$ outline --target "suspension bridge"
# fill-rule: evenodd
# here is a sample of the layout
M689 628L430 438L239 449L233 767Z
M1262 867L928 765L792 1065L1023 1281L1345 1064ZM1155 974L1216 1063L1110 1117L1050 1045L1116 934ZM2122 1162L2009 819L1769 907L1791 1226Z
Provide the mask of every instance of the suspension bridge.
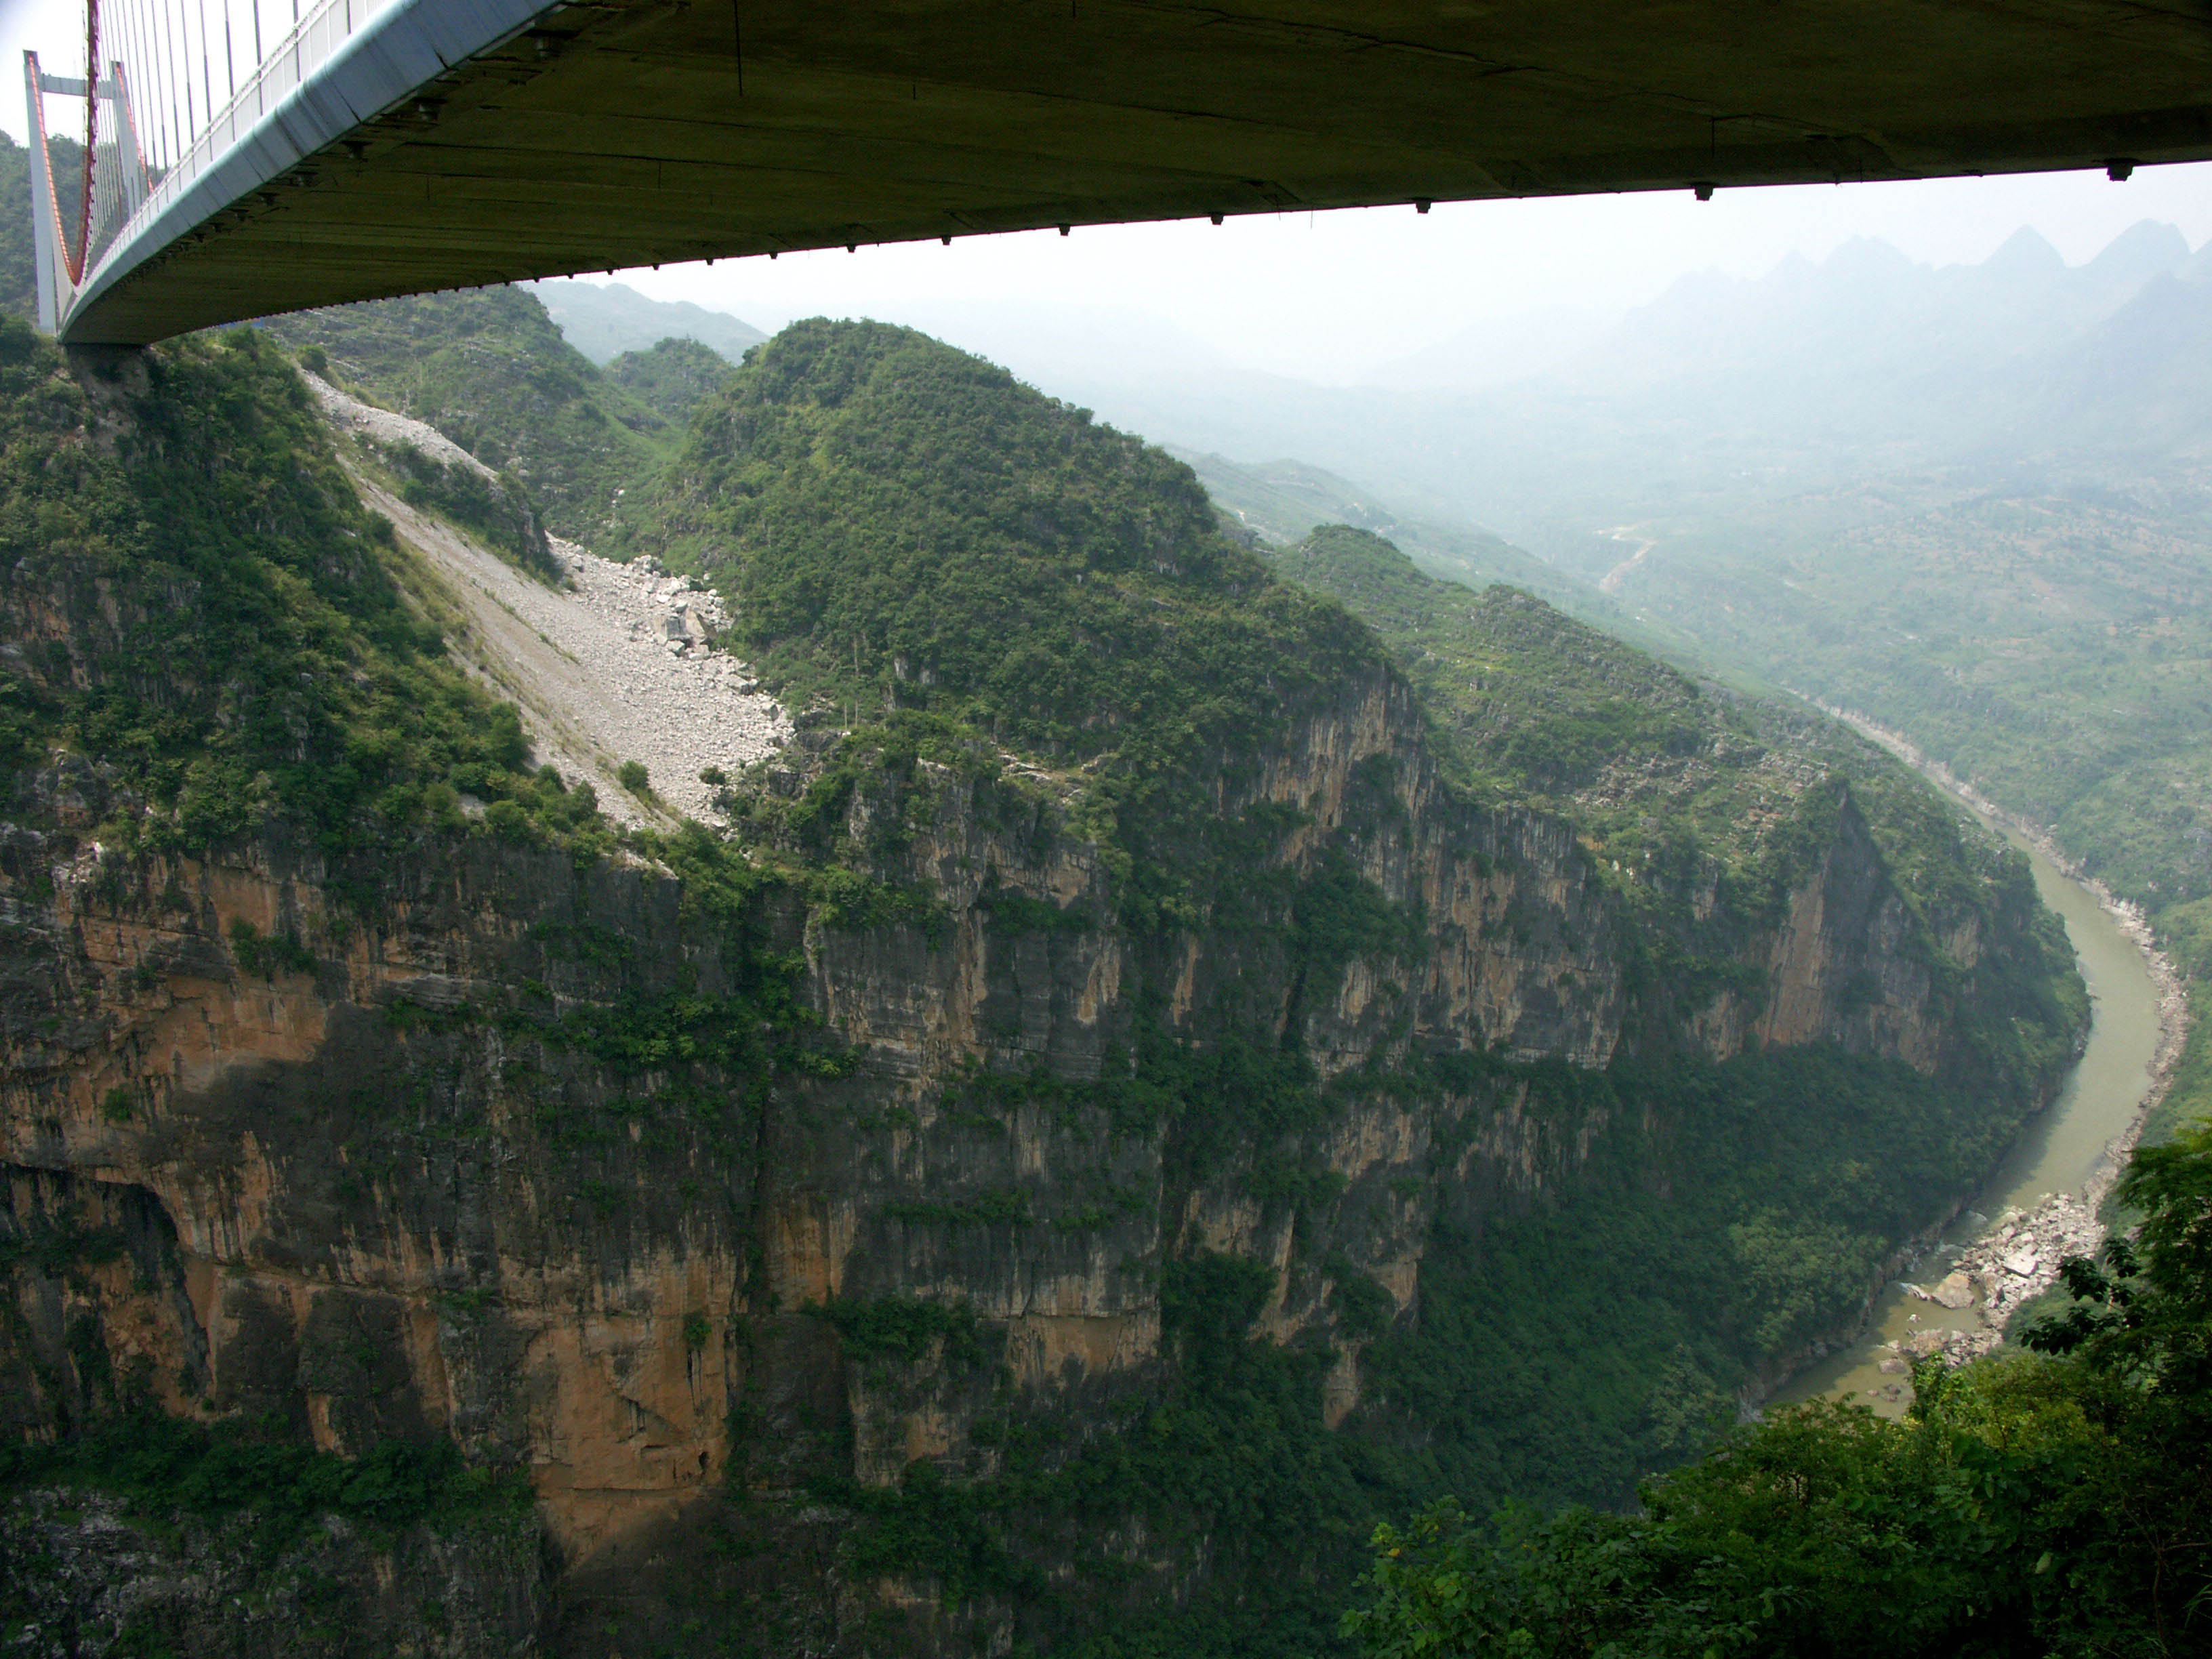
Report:
M1532 0L1498 5L1369 0L94 0L83 39L25 62L40 320L68 343L142 344L193 328L341 301L645 264L1098 223L1517 196L1867 180L2098 167L2120 179L2138 166L2212 158L2212 13L2174 0ZM58 178L47 135L82 131L83 178Z

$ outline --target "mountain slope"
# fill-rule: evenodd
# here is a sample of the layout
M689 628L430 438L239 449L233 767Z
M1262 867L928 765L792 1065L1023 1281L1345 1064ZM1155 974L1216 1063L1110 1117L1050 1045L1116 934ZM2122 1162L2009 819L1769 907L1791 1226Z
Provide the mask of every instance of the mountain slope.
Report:
M678 431L686 427L697 406L731 375L732 363L706 346L689 338L665 338L647 349L624 352L606 363L607 378L649 407Z
M0 132L0 201L12 205L0 218L0 310L35 324L37 314L33 255L29 223L28 149Z
M1304 605L1216 530L1208 502L1187 470L1138 441L1018 388L1006 372L889 325L807 323L785 331L696 422L684 453L658 487L624 504L630 544L711 576L732 599L739 630L772 685L793 696L860 709L921 708L986 723L1018 744L1075 761L1112 749L1170 740L1195 723L1241 722L1372 657L1347 618Z
M5 343L0 562L15 779L0 853L0 1036L9 1045L0 1393L52 1452L0 1465L3 1593L110 1639L118 1575L147 1618L209 1650L425 1646L422 1598L380 1591L438 1559L447 1652L655 1655L733 1630L759 1652L1326 1652L1373 1522L1440 1496L1621 1498L1638 1472L1686 1455L1790 1359L1849 1323L1904 1243L1954 1203L2055 1084L2079 1008L2022 871L1945 813L1886 846L1847 775L1818 778L1773 813L1773 880L1753 893L1693 846L1626 877L1571 817L1451 779L1422 698L1373 630L1227 538L1187 468L906 331L815 323L787 331L708 398L676 465L625 498L622 530L712 576L798 728L782 753L721 783L727 830L617 830L520 748L523 727L440 656L434 571L354 500L307 398L261 334L179 343L108 380L14 330ZM193 1553L222 1518L281 1528L226 1580ZM281 1510L234 1474L253 1461L319 1471ZM1663 691L1663 670L1601 654L1592 673Z
M570 347L536 300L520 288L497 289L364 303L270 319L261 325L298 352L319 354L310 362L349 391L432 425L487 465L522 480L553 532L588 544L598 536L623 488L656 468L672 449L680 429Z

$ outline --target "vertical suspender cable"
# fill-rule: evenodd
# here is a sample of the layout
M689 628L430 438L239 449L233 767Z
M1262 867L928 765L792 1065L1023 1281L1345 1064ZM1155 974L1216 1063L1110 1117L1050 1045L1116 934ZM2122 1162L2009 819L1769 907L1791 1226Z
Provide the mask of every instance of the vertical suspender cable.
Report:
M183 131L183 154L188 155L191 144L197 135L198 122L195 113L189 74L189 60L191 54L190 17L181 13L181 0L179 0L179 32L183 35L184 46L180 58L180 76L185 98L185 125Z
M204 118L208 130L211 131L215 112L212 97L211 62L211 46L207 20L205 0L198 0L201 52L203 62L203 87Z
M183 129L179 121L178 96L179 80L177 71L177 55L175 45L175 9L172 0L157 0L160 24L165 39L164 57L164 79L173 151L172 166L180 162L184 152Z
M163 125L161 111L162 98L157 21L153 9L143 0L140 21L141 51L145 61L145 117L152 130L151 145L165 173L167 169L167 149L161 129Z
M127 15L127 35L125 55L131 79L131 113L147 183L150 185L152 168L157 165L158 137L146 126L150 106L145 101L155 82L145 36L144 0L135 0Z
M126 65L133 94L143 97L141 88L147 78L138 35L140 6L137 0L130 0L119 21L117 56ZM145 142L143 133L137 137L142 157L145 153ZM134 98L133 123L143 122L143 113L136 108ZM145 160L150 164L150 155Z
M263 46L260 12L261 0L250 0L253 17L254 74L258 77L263 58ZM265 83L256 82L264 87L258 106L260 112L265 113L266 106Z
M87 0L86 82L87 85L86 143L77 252L70 271L72 282L81 282L89 249L98 125L99 41L98 0Z
M183 151L183 131L178 102L179 83L176 64L174 9L171 0L156 0L156 26L163 36L161 52L163 66L163 82L167 119L170 165L173 167L181 161Z
M118 11L111 11L109 50L112 62L135 65L135 59L131 45L131 29L132 19L130 0L125 0ZM116 100L118 142L128 137L128 124L124 118L125 103L121 81L118 76Z
M235 66L229 0L222 0L223 20L225 29L226 62L228 90L227 102L234 102L236 98Z

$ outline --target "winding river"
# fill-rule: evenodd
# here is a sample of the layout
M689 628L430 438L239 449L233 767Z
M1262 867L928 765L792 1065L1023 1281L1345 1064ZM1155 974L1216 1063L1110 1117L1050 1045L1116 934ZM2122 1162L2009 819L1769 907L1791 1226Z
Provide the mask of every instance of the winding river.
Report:
M2028 1209L2053 1192L2080 1194L2099 1167L2109 1144L2135 1121L2151 1088L2160 1032L2160 998L2143 952L2086 888L2072 879L2023 837L2002 825L1992 825L2029 857L2042 899L2063 919L2093 1001L2093 1023L2084 1052L2054 1106L2030 1124L1987 1186L1926 1259L1906 1271L1917 1280L1942 1277L1940 1267L2008 1208ZM1950 1310L1910 1295L1893 1282L1878 1300L1864 1335L1793 1378L1772 1396L1778 1404L1828 1395L1856 1400L1890 1417L1903 1414L1911 1389L1878 1366L1893 1356L1887 1346L1915 1332L1975 1327L1981 1322L1975 1310Z

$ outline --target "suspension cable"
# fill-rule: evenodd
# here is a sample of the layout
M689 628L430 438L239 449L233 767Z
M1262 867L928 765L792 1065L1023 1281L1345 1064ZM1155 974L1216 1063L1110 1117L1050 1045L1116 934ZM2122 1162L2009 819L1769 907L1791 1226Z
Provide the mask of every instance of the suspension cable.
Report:
M212 96L211 61L211 46L207 19L205 0L198 0L201 54L203 61L204 117L206 131L212 131L215 111Z
M86 58L87 107L82 201L81 204L77 254L70 265L71 283L81 283L88 255L94 179L94 161L97 137L98 88L100 78L99 52L99 0L87 0L87 40Z

